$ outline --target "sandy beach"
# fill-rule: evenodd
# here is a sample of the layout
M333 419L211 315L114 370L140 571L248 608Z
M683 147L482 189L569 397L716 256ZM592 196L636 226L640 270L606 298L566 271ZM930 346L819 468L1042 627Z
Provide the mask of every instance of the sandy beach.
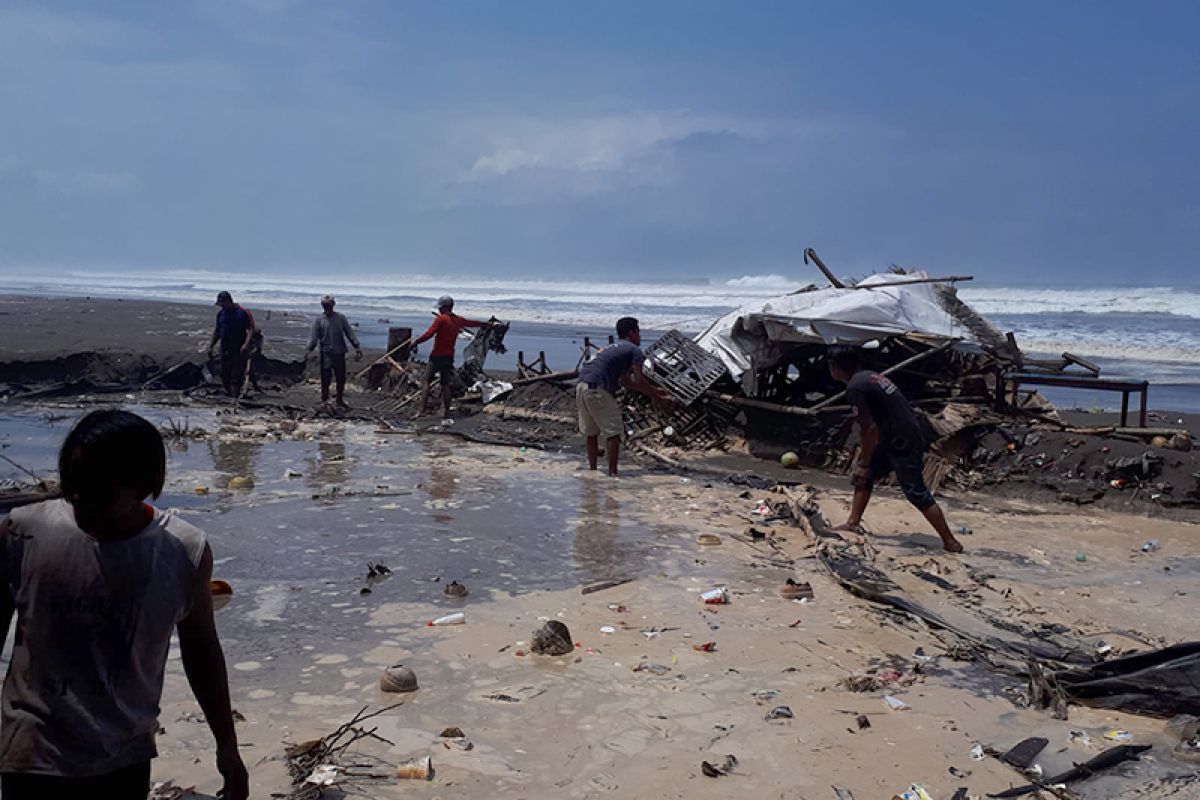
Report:
M208 533L216 558L216 576L234 587L217 617L254 796L290 796L284 747L328 735L360 711L402 704L370 720L376 736L354 746L382 778L344 778L340 790L375 797L651 797L890 798L919 783L933 798L978 797L1028 783L1027 776L992 756L972 757L976 744L999 753L1034 735L1050 741L1036 761L1048 777L1123 741L1153 745L1151 756L1071 786L1079 798L1192 797L1200 790L1193 764L1173 754L1177 741L1158 718L1072 704L1065 721L1028 702L1028 682L965 652L958 637L850 592L831 575L810 523L779 512L797 486L814 486L821 515L844 520L850 495L844 476L785 469L744 452L693 457L680 469L640 456L617 481L586 472L568 421L554 425L498 410L464 415L450 429L426 425L390 428L370 419L370 396L352 393L354 412L337 419L315 414L316 387L302 381L237 409L216 397L138 390L7 401L0 412L0 452L40 475L51 476L57 447L75 417L98 404L121 403L182 434L170 439L168 486L162 500ZM871 564L911 598L964 631L985 631L1017 641L1043 638L1114 656L1188 641L1197 576L1197 512L1138 503L1077 505L1014 478L1024 489L944 487L940 497L968 552L949 557L896 489L882 489L866 515ZM148 356L155 366L194 356L209 336L212 310L194 305L10 299L0 302L4 350L0 382L28 382L31 361L53 362L81 352ZM172 649L154 776L211 797L219 787L208 734ZM265 326L278 359L300 358L308 318L274 313ZM576 648L554 658L531 653L532 632L551 619L567 624ZM420 688L409 695L380 692L379 676L397 662L413 668ZM429 781L396 780L393 765L430 755L435 773ZM778 591L788 578L812 584L812 601L785 600ZM720 586L729 593L728 605L705 605L699 593ZM430 628L426 622L457 610L466 624ZM467 598L446 598L441 589L454 579L469 587ZM706 776L702 762L722 767L730 754L737 762L721 777ZM367 580L368 563L388 565L390 577ZM94 315L123 317L129 325L90 325ZM232 477L253 477L253 489L229 489ZM467 440L499 437L508 431L513 447ZM1179 453L1173 475L1196 469ZM448 727L460 727L467 741L439 736ZM605 581L619 584L587 595L580 590Z

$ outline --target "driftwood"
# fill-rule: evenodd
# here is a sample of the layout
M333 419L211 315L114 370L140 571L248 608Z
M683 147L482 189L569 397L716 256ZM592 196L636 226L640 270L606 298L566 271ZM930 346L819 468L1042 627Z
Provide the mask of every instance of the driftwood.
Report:
M353 376L355 380L361 379L372 368L377 365L391 360L391 356L398 352L411 343L415 337L410 336L407 340L393 348L386 353L358 372Z
M834 276L832 272L828 269L817 255L814 249L810 247L804 251L804 263L808 264L811 257L812 261L832 285L836 288L846 288L843 283Z

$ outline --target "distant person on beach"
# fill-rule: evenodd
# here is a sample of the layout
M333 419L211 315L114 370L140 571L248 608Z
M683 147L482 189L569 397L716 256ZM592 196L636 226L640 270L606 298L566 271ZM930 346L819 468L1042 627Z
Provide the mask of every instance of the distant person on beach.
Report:
M489 326L492 322L481 322L461 317L453 312L454 300L449 296L442 296L437 302L437 315L429 328L419 337L413 341L413 348L432 338L434 342L426 369L417 412L418 416L426 414L433 378L440 377L443 412L443 419L449 420L451 416L451 393L455 381L454 362L457 337L463 328L481 328Z
M621 410L615 398L616 390L621 386L646 395L659 402L671 402L667 392L651 383L641 370L645 357L640 347L641 338L638 320L632 317L623 317L616 322L617 343L604 348L579 370L576 400L580 432L585 436L589 469L597 470L601 435L605 440L608 475L617 477L621 433L624 429Z
M58 800L62 798L144 799L148 796L166 664L173 633L177 633L181 660L188 680L216 742L216 765L224 781L224 800L244 800L248 795L248 775L238 750L224 657L214 624L211 587L213 556L204 534L171 511L160 511L145 501L159 496L166 476L165 447L158 429L143 418L122 410L101 409L84 416L66 437L58 459L63 498L18 508L0 523L0 640L7 634L15 612L17 631L0 707L0 792L5 800Z
M357 360L361 360L363 356L361 346L346 316L334 310L336 302L332 295L324 295L321 300L323 314L313 321L306 356L319 346L319 358L322 402L328 404L331 380L336 380L336 407L343 409L349 408L344 399L344 389L346 381L346 365L347 341L354 346Z
M854 492L849 519L834 530L861 532L862 517L871 498L874 484L894 472L907 500L923 514L940 537L945 550L954 553L962 552L963 548L950 531L942 511L927 487L923 477L923 457L927 445L917 418L907 400L891 380L875 372L861 368L858 348L849 346L829 347L827 357L830 374L836 380L846 384L846 398L855 409L860 433L860 452L852 473Z
M239 397L245 380L246 366L254 338L255 324L251 313L234 302L229 291L220 291L215 304L222 309L217 313L216 322L208 350L209 357L213 357L213 349L220 343L221 378L224 389L230 397Z

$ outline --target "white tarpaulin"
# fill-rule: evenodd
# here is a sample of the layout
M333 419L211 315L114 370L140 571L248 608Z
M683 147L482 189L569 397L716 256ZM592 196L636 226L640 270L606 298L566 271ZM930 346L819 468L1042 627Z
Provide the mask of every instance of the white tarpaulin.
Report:
M915 272L905 274L876 274L863 280L854 288L829 288L784 295L731 312L717 321L695 340L700 346L722 359L735 379L741 380L747 371L772 366L786 349L780 345L804 343L856 344L887 336L914 334L946 338L955 336L952 317L939 303L932 282L867 288L876 284L893 284L929 277L925 272Z

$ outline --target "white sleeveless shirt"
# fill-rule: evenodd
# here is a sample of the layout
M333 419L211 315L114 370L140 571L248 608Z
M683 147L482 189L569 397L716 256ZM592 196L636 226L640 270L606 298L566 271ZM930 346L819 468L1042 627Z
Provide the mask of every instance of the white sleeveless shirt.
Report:
M64 500L54 500L12 510L10 534L0 537L0 579L6 582L16 606L15 644L0 703L0 771L79 777L101 775L156 757L155 734L170 639L176 624L189 613L196 572L207 543L202 532L170 512L156 511L150 524L136 535L119 541L99 541L77 527L72 507Z

